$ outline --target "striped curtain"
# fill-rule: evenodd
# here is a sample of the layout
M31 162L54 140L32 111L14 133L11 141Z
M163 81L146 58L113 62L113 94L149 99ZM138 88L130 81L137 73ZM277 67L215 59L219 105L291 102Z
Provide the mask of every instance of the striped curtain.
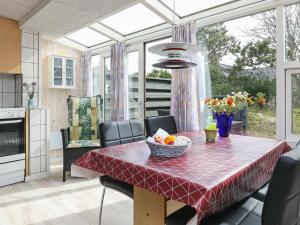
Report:
M179 132L198 130L201 128L201 117L200 94L200 84L201 66L205 66L203 64L204 59L200 54L196 54L193 56L193 61L197 63L196 67L185 69L176 69L172 70L172 79L171 112L175 119ZM183 42L192 44L196 44L196 29L195 22L190 22L185 24L181 24L173 27L172 34L172 42Z
M128 119L128 79L127 75L125 71L125 64L126 66L125 59L126 56L125 51L125 42L118 42L111 46L111 121L120 121Z

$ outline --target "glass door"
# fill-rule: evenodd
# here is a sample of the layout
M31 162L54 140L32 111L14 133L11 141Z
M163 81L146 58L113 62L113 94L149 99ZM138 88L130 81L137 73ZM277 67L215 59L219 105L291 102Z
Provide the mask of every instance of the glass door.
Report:
M144 117L144 109L143 105L144 93L144 86L143 81L144 83L143 50L143 44L140 45L130 46L126 48L126 72L128 76L128 115L129 119L137 118L142 120ZM94 82L101 83L99 92L104 97L103 106L103 116L104 121L112 120L111 119L111 59L110 52L105 52L107 53L100 54L100 76L98 80L94 78Z
M286 75L286 108L286 133L287 139L291 140L292 141L296 141L300 140L300 69L290 69L292 70L287 70Z
M140 66L141 62L141 55L140 57L141 51L136 47L132 47L127 50L127 65L126 69L128 76L128 115L129 119L137 118L142 119L143 117L143 110L144 112L143 105L143 71Z
M104 120L106 121L111 120L111 57L109 56L103 58L103 69L104 87Z

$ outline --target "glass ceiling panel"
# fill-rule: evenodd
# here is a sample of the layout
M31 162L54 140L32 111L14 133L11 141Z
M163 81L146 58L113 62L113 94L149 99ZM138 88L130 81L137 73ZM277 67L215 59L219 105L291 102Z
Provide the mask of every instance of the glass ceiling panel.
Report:
M156 25L164 23L165 21L143 5L144 4L139 3L122 11L104 19L100 21L100 22L118 32L124 35L127 35Z
M89 47L105 42L110 40L109 38L87 27L86 27L67 36L67 38L68 38L77 42L85 46Z
M181 17L182 17L201 11L214 7L216 7L226 3L233 2L233 0L175 0L175 12ZM159 0L162 2L166 5L171 9L173 10L173 5L174 0Z

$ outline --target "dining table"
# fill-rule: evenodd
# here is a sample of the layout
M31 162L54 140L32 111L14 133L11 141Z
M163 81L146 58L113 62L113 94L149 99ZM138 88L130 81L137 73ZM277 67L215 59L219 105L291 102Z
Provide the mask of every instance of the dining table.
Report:
M204 217L217 213L250 196L269 181L275 166L280 156L291 149L287 142L273 139L236 135L231 134L227 138L218 137L214 143L206 143L205 134L200 131L193 131L176 134L191 138L192 144L182 156L174 158L161 158L153 156L145 141L141 141L93 150L88 152L73 163L76 167L85 169L110 176L121 181L126 182L134 186L134 212L133 217L134 225L164 225L169 212L168 202L176 202L180 207L187 205L194 208L196 212L194 219L190 224L198 224Z

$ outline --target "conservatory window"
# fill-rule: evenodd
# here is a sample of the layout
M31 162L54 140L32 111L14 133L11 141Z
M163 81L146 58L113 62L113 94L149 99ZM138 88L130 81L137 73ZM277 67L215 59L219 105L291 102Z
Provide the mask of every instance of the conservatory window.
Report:
M93 86L92 90L93 96L100 95L100 55L94 55L96 56L92 56L91 64L92 68L92 72Z
M205 45L208 51L208 64L211 80L212 97L221 98L233 92L247 91L250 95L248 108L237 113L234 118L234 127L233 132L242 133L247 135L274 138L276 134L276 53L275 30L276 18L274 9L251 16L244 17L226 22L216 24L198 29L197 34L197 40Z
M205 1L185 0L176 0L175 3L175 12L181 17L187 16L191 14L205 10L223 5L227 3L234 2L233 0L213 0ZM173 10L173 1L175 0L159 0L168 7Z
M71 34L66 37L86 47L91 47L98 44L111 40L109 38L90 28L86 27Z
M166 22L142 4L140 3L133 6L113 15L102 20L100 22L118 32L122 34L122 35L126 35L148 28L164 23L164 22Z
M292 4L294 5L287 6L285 10L286 16L286 55L287 61L300 61L300 10L300 4Z

